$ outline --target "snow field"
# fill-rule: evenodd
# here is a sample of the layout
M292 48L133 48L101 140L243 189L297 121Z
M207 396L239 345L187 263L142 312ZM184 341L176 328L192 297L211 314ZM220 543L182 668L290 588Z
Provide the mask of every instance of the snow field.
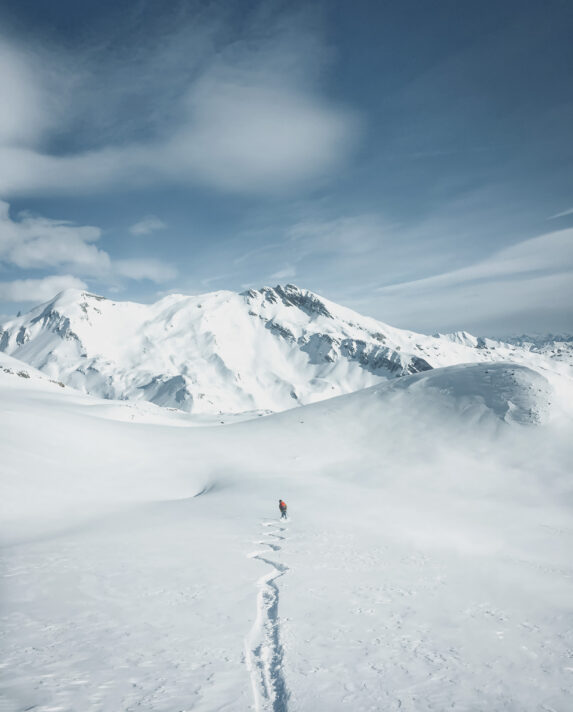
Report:
M94 410L91 399L49 383L3 374L0 381L2 450L2 693L6 709L70 712L259 710L277 712L327 710L553 710L565 712L573 707L573 589L570 551L573 544L571 410L564 395L569 385L519 366L478 364L419 374L318 404L223 427L181 427L110 420ZM278 498L289 504L289 522L279 521Z

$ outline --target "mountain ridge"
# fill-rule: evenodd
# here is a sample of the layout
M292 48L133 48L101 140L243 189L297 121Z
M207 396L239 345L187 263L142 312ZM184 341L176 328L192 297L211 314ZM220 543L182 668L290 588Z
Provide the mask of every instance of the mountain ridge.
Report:
M112 300L83 290L69 289L0 327L0 350L79 390L109 399L142 400L195 413L236 413L248 411L278 411L359 390L391 378L423 372L433 368L468 362L515 360L537 368L568 368L571 364L572 347L552 354L548 347L534 354L527 348L459 332L429 336L395 328L330 301L308 290L288 284L247 290L240 293L224 290L193 296L172 293L150 305Z

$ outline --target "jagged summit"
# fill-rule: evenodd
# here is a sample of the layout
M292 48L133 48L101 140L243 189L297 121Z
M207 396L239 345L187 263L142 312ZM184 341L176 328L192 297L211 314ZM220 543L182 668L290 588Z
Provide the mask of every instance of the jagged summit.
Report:
M241 294L252 303L262 303L267 302L273 304L280 302L287 307L292 306L300 309L310 316L317 315L333 318L323 300L314 293L308 290L300 288L295 285L289 283L284 286L278 285L273 288L265 286L258 290L249 289Z
M50 300L33 308L29 313L39 309L43 311L49 309L66 308L74 305L78 305L84 302L89 302L93 300L98 301L107 301L106 297L75 288L66 288L58 293Z
M94 395L116 399L144 400L197 413L234 413L254 410L277 411L354 391L389 379L458 363L505 359L518 360L523 352L533 357L530 349L477 338L465 332L432 337L401 330L359 314L292 284L246 290L240 294L226 290L192 296L172 293L149 305L111 300L84 290L68 289L0 328L0 350L34 366L52 378Z

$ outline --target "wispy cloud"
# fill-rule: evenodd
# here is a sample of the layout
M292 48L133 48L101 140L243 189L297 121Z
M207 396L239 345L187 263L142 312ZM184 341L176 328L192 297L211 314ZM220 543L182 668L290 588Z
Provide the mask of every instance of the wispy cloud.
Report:
M159 283L168 281L176 277L177 271L174 267L159 260L148 258L132 258L130 259L118 259L113 262L114 272L121 276L136 280L148 279L154 282Z
M543 275L532 277L518 276L511 280L496 278L481 284L459 284L453 288L436 288L430 292L421 293L414 291L392 292L380 292L376 307L388 315L387 321L397 326L432 332L438 331L469 330L479 334L495 334L508 335L529 330L545 333L572 328L569 306L573 300L573 270L559 274Z
M150 215L145 217L133 225L129 229L130 233L137 236L142 235L147 235L156 231L164 229L167 227L164 222L155 216Z
M62 79L63 75L58 69L58 59L52 55L48 57L40 50L29 51L0 35L0 85L2 89L2 102L0 102L0 147L37 147L41 136L54 128L60 118L60 103L56 96L62 97L65 92L65 84Z
M573 268L573 229L567 229L546 234L526 240L499 251L486 259L464 268L417 280L380 287L378 291L386 293L395 293L415 289L421 291L432 290L437 287L442 288L475 282L493 280L500 277L511 278L517 275L542 273L546 272L559 273Z
M350 112L333 106L311 93L249 68L231 70L223 66L208 73L193 89L189 97L190 125L174 139L170 153L179 153L182 147L186 162L179 169L188 168L204 183L229 190L267 192L290 187L300 181L323 175L343 158L351 145L356 123Z
M573 208L566 210L550 216L548 219L550 220L568 216L573 214Z
M383 245L390 227L384 224L378 216L372 215L341 216L334 219L307 219L299 221L290 227L287 232L287 238L296 243L297 248L302 256L310 254L321 254L325 256L357 255L369 253Z
M269 277L268 279L281 281L289 279L294 279L297 273L296 269L293 265L289 265L273 273Z
M453 329L468 328L468 323L478 324L485 330L507 330L507 324L511 322L518 324L520 316L531 322L536 318L540 332L557 328L553 324L562 323L573 300L573 228L550 233L526 240L496 252L489 257L463 268L421 279L383 286L376 290L380 306L399 324L409 324L413 328L434 330L439 323Z
M357 114L326 99L314 81L321 48L304 40L304 27L299 32L272 26L242 40L206 53L208 61L191 60L194 69L178 76L173 84L179 95L165 98L171 108L170 115L150 120L142 113L139 127L132 114L123 126L121 122L121 106L112 70L109 85L93 79L89 55L78 60L43 54L40 60L26 44L7 44L0 123L0 192L5 195L74 193L105 189L122 184L134 187L164 182L205 185L224 191L247 193L276 193L326 176L347 156L361 130ZM148 59L130 64L138 90L137 101L154 107L165 83L161 73L151 69L155 61L166 67L176 66L174 52L180 52L179 63L187 63L192 37L170 52L153 46ZM64 154L50 151L52 131L73 133L80 120L93 128L88 139L80 130L75 130L76 146ZM105 105L109 116L118 113L118 124L114 129L97 123ZM64 74L57 89L47 95L43 85ZM99 102L93 117L79 105L95 107L94 94ZM66 76L62 67L81 65ZM131 96L132 79L126 85ZM133 48L134 56L143 56ZM139 81L143 75L149 82Z
M322 217L317 214L301 218L283 231L268 229L272 239L236 256L225 255L225 259L235 266L237 283L253 285L289 279L364 313L396 326L424 331L466 329L489 333L507 333L516 329L536 328L540 331L566 329L573 297L573 230L556 231L521 241L504 249L492 250L484 258L485 245L474 251L461 251L455 242L444 240L444 235L452 235L452 225L431 216L414 227L391 223L374 214ZM457 234L462 234L465 222L460 218Z

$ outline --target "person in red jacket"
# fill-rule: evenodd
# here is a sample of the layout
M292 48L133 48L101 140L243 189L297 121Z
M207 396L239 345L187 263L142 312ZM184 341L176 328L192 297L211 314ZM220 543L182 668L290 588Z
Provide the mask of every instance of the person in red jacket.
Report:
M287 506L285 502L281 499L279 499L279 507L281 514L281 518L287 519Z

